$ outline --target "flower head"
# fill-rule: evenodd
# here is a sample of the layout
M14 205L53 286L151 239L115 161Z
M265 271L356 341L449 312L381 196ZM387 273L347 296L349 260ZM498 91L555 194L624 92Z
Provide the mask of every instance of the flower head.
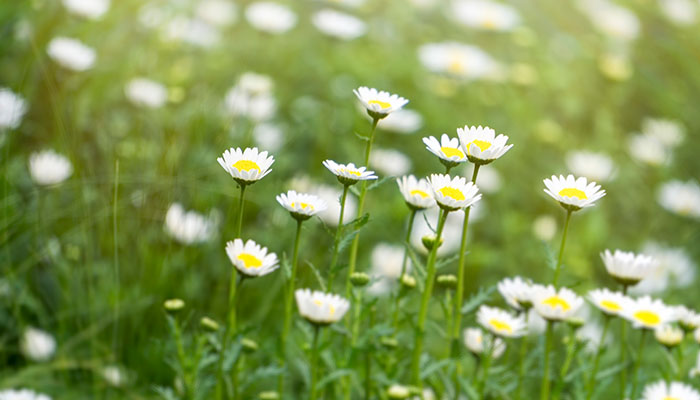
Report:
M598 289L593 290L588 293L588 298L591 303L592 304L603 312L608 315L618 315L624 311L628 306L632 299L619 292L613 292L606 288Z
M96 54L95 50L83 44L80 40L64 37L56 37L51 40L48 45L47 50L49 57L62 66L67 69L78 72L88 70L93 66L96 59Z
M488 0L461 0L453 2L453 8L454 16L458 22L468 27L476 29L494 31L509 31L515 28L520 22L520 18L515 9L505 4Z
M397 179L397 183L407 205L412 209L419 210L433 207L436 204L432 194L431 186L427 179L416 179L416 177L412 175L408 175Z
M655 383L647 385L644 389L642 397L642 400L700 400L700 393L692 387L681 382L671 382L669 386L666 381L661 380Z
M656 328L655 331L655 337L657 341L668 348L674 347L681 343L684 337L684 333L682 329L675 327L671 325L663 325Z
M652 272L655 265L652 258L643 254L638 254L617 250L613 253L606 249L601 255L607 271L615 280L624 285L634 285L648 276Z
M567 320L573 317L583 304L583 299L571 290L564 287L557 289L551 285L545 286L537 285L534 290L533 297L533 307L539 315L548 320L555 321Z
M500 64L496 61L487 53L478 47L457 42L443 42L441 43L430 43L420 46L418 50L418 56L422 64L429 70L434 73L443 74L460 79L476 79L489 78L497 74L501 68Z
M433 136L422 138L427 150L439 157L441 163L449 169L467 161L466 155L460 147L459 140L458 138L450 138L447 134L443 134L440 141Z
M526 334L526 323L522 316L514 316L508 312L498 308L482 305L477 312L477 322L483 327L495 335L509 338L520 337Z
M498 291L510 306L517 310L529 309L532 305L533 285L522 278L518 276L512 278L506 278L500 281L497 286Z
M56 341L52 335L42 330L28 326L24 331L21 339L20 348L24 356L33 361L41 362L49 360L55 352L56 348Z
M574 151L566 155L566 164L570 171L579 176L583 176L587 178L598 182L607 181L613 177L615 170L615 165L612 159L606 154L587 151Z
M324 9L315 13L312 18L312 22L318 30L327 35L343 40L352 40L364 35L367 30L366 24L361 20L351 15L330 9Z
M691 180L686 182L674 180L664 183L659 189L657 198L660 205L665 209L678 215L700 219L700 185L696 182Z
M73 169L71 164L68 158L51 150L44 150L44 151L32 153L29 158L29 171L32 178L38 185L56 185L66 180L72 175Z
M676 321L678 317L676 312L671 308L658 299L653 299L647 295L636 299L629 303L629 307L620 314L637 328L655 329L666 324Z
M298 193L293 190L291 190L286 193L279 194L276 198L279 204L289 211L294 218L298 220L305 220L311 217L317 213L323 211L327 208L326 202L317 196L310 194Z
M501 134L496 137L495 130L488 127L476 126L466 127L457 129L458 135L462 146L470 162L477 164L487 164L499 158L512 148L513 144L507 145L508 136Z
M153 109L160 108L166 103L168 96L167 88L158 82L144 78L134 78L125 86L125 93L130 102L136 106L145 107Z
M227 242L226 248L226 252L230 260L239 272L249 277L253 277L262 276L271 273L279 267L278 263L278 259L275 253L268 253L268 249L259 245L250 239L244 243L240 238Z
M295 296L299 313L310 322L317 325L327 325L338 321L342 318L349 308L349 302L340 296L319 291L312 291L309 289L299 289L295 291Z
M565 177L561 175L558 177L553 175L550 179L545 179L544 182L546 187L545 192L560 203L566 209L570 211L576 211L586 207L594 206L594 202L606 195L605 190L600 190L600 186L593 182L588 183L587 179L583 177L577 179L572 174Z
M110 4L110 0L63 0L62 2L65 8L70 12L78 16L90 19L97 20L107 12Z
M434 198L440 207L449 211L454 211L462 208L466 208L471 206L481 199L482 194L477 194L479 188L471 182L467 182L465 178L459 176L452 178L446 174L434 174L430 176L429 180L433 193Z
M29 389L21 389L17 390L13 389L6 389L0 391L0 400L51 400L51 398L47 395L35 392Z
M463 333L465 346L476 356L480 356L490 350L492 359L497 359L505 352L506 344L501 338L490 335L484 335L482 330L478 328L466 328ZM490 349L492 345L494 349Z
M200 214L194 211L186 211L180 203L173 203L169 208L166 214L165 221L165 230L170 236L179 242L187 245L209 241L213 237L216 231L217 221L215 214L209 217Z
M369 115L374 119L380 119L384 118L392 112L402 108L406 104L408 103L408 100L395 94L384 91L378 91L377 89L365 87L364 86L354 90L353 91L354 93L366 109Z
M281 34L285 33L294 27L297 22L297 16L292 10L285 6L275 2L262 1L250 4L245 11L245 17L250 24L255 28L261 31L272 34Z
M0 131L7 128L14 129L20 125L23 117L27 110L27 105L26 100L9 89L0 87Z
M674 307L675 309L679 324L686 332L690 332L700 327L700 314L689 308L682 305Z
M369 171L364 167L356 167L353 163L345 164L339 164L332 160L324 160L323 165L336 176L339 182L344 185L352 185L360 181L367 180L373 180L378 178L373 171Z
M253 183L261 179L271 172L270 166L274 163L274 158L268 155L267 151L260 152L256 147L243 150L240 148L232 148L224 152L222 157L216 158L219 163L239 184L244 185Z

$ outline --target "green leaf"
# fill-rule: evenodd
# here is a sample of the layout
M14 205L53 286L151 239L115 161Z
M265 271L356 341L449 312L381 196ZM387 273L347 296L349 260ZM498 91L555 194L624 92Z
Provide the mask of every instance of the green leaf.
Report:
M326 292L326 286L324 278L321 275L319 271L311 262L307 261L306 263L310 268L314 274L320 286L322 291Z
M334 371L327 375L322 379L317 382L317 388L322 388L327 384L346 376L353 375L355 372L351 369L340 369Z
M491 295L495 290L497 286L493 285L486 288L480 287L477 293L472 295L464 304L461 309L462 314L468 314L474 311L478 307L482 304L489 300Z
M379 187L389 181L393 181L395 177L383 177L377 180L376 180L370 184L367 188L368 191L376 188Z

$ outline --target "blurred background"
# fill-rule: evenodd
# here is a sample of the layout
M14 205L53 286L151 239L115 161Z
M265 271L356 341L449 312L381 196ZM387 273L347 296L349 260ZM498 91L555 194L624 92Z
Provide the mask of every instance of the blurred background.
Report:
M463 125L486 125L508 136L515 146L503 159L481 169L478 184L484 194L470 225L467 295L516 274L542 281L551 275L547 262L556 251L565 212L543 192L543 178L573 173L597 181L608 193L594 208L578 213L572 221L565 258L564 283L580 291L611 283L598 256L605 248L647 252L660 260L656 275L633 290L698 307L695 280L700 253L700 157L700 111L700 2L696 0L589 0L571 1L410 0L381 2L360 0L250 2L239 0L21 0L0 3L0 215L0 387L31 387L62 399L99 394L105 398L156 398L156 387L172 386L173 373L167 362L173 353L162 308L163 299L178 297L187 302L186 320L195 329L201 316L224 320L231 266L223 246L233 236L238 187L215 160L228 147L256 146L274 155L273 173L248 190L243 234L282 256L291 253L295 224L274 198L289 189L316 193L335 205L342 188L321 163L325 159L361 163L369 121L351 90L364 85L396 93L411 100L405 109L380 122L370 165L384 181L367 195L370 221L362 233L358 268L378 278L369 291L382 299L399 274L408 211L392 177L410 173L421 176L444 170L438 160L423 147L422 136L455 135ZM247 397L273 385L263 366L273 363L282 312L280 275L272 274L244 285L239 316L246 330L263 348L250 364L262 368L244 381ZM304 226L299 287L318 287L313 270L328 267L338 206ZM444 255L454 254L460 244L461 214L454 213L445 230ZM412 244L430 231L422 216ZM471 177L469 164L452 172ZM355 198L350 198L348 221L354 218ZM303 375L303 361L291 373ZM455 261L439 272L454 272Z

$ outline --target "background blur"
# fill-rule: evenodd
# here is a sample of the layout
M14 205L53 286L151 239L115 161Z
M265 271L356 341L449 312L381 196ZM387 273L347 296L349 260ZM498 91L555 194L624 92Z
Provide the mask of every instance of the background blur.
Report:
M166 298L179 297L187 302L187 320L195 329L200 316L224 319L230 266L223 244L232 238L238 192L234 182L215 160L228 147L257 146L275 156L272 174L248 189L244 234L281 255L291 251L295 223L274 199L289 188L316 193L335 204L342 188L320 162L327 158L342 162L361 162L364 144L354 133L367 134L370 123L351 91L364 84L409 98L407 108L380 123L370 167L382 177L443 172L443 167L421 142L423 136L450 134L463 125L487 125L508 136L515 147L502 159L481 169L478 183L485 194L470 225L468 294L515 273L538 280L549 278L548 259L557 248L564 211L544 194L542 179L561 173L587 176L603 185L608 195L573 219L565 257L565 283L579 291L610 283L598 254L606 248L648 252L663 260L656 276L635 291L656 294L668 301L700 306L693 286L700 254L699 130L700 126L700 3L696 0L583 0L576 2L528 1L436 0L376 1L344 0L255 3L246 1L26 0L0 3L0 215L0 387L29 386L63 399L100 392L106 397L155 398L154 387L172 385L173 373L165 360L173 354L161 305ZM372 216L361 237L360 270L391 278L399 274L407 210L392 178L369 193L366 209ZM282 315L281 278L273 274L244 285L240 319L264 350L251 365L271 364ZM336 216L333 211L304 225L299 286L318 287L310 263L322 271L328 262ZM444 254L456 251L462 219L456 216L447 227ZM248 395L271 386L269 377L245 381ZM51 349L51 356L34 358L29 340ZM371 290L381 297L392 281L375 284ZM454 261L439 272L454 271ZM456 172L470 175L469 165Z

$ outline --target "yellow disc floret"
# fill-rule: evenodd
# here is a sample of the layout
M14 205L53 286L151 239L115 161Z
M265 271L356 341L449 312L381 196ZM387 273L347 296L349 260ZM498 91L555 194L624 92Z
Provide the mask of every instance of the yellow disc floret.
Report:
M458 201L462 201L466 199L465 198L464 194L460 190L450 187L447 186L440 189L439 190L439 191L443 196L451 198Z
M261 260L253 255L248 253L240 253L237 258L243 262L246 269L255 268L260 268L262 265L262 260Z
M253 161L249 160L243 160L243 159L235 162L232 166L238 170L241 171L249 171L254 169L259 171L261 170L259 166Z

